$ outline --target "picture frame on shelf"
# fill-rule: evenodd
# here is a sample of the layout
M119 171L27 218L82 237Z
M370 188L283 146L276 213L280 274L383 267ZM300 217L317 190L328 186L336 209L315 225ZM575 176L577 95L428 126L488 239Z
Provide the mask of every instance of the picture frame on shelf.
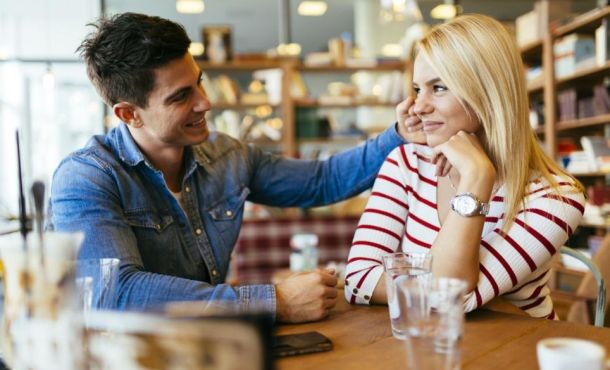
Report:
M201 28L202 41L204 48L202 59L215 64L221 64L233 59L232 30L230 25L216 25L214 26L205 26Z

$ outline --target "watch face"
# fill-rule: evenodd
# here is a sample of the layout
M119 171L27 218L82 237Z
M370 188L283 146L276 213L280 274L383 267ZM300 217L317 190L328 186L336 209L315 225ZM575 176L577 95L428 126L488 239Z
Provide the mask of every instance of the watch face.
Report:
M454 198L453 207L455 211L462 215L469 216L475 214L478 208L478 204L477 200L472 197L468 195L461 195Z

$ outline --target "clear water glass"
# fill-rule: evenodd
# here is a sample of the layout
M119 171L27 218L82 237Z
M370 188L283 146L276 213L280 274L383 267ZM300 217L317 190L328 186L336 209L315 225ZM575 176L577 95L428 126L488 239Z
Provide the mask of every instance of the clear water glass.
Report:
M425 280L431 278L432 258L432 254L426 253L408 252L410 253L399 252L382 256L386 279L386 289L390 321L392 332L394 337L402 340L406 338L406 326L404 304L404 300L401 293L397 288L398 284L403 281L412 279L421 280Z
M464 313L463 308L466 283L462 280L449 278L431 278L427 280L407 280L399 283L398 290L402 292L404 299L406 334L405 340L408 368L414 370L459 370L461 365L461 341L463 334Z

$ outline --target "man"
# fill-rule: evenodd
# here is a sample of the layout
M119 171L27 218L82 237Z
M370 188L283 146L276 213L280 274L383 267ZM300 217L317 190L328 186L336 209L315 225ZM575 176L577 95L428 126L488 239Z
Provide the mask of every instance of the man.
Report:
M251 285L234 288L224 283L232 250L239 233L245 200L276 206L295 206L306 207L331 203L353 196L371 186L378 169L388 153L403 141L393 127L365 145L337 155L326 161L301 161L273 156L219 133L208 133L205 115L211 107L200 81L201 71L188 50L190 40L181 26L168 20L139 14L126 13L98 22L96 31L89 35L79 48L87 67L88 76L102 98L122 123L106 135L94 137L84 148L68 156L56 170L52 187L49 228L61 231L84 231L85 237L79 258L118 257L121 261L119 283L119 309L149 308L173 301L224 301L245 310L255 307L273 312L279 321L298 322L322 319L336 303L336 278L327 271L319 271L295 275L276 285ZM406 138L406 124L397 127Z

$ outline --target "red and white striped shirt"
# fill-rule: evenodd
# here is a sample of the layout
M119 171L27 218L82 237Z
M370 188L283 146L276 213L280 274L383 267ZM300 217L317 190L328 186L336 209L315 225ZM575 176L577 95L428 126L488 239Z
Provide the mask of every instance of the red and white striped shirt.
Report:
M568 178L556 177L560 185L558 194L542 178L534 180L529 183L523 208L519 210L510 229L506 232L502 231L504 213L507 207L504 202L505 186L498 189L492 196L489 213L486 217L480 244L479 280L476 288L466 296L465 311L471 311L500 295L532 316L539 317L555 318L549 289L547 285L552 258L580 222L584 209L584 195L573 187ZM437 206L437 178L434 166L429 159L432 155L432 149L423 145L408 144L397 148L389 155L379 172L366 208L361 218L352 243L347 265L345 288L346 299L351 303L367 304L383 272L382 255L397 251L402 243L402 251L429 251L441 228Z

